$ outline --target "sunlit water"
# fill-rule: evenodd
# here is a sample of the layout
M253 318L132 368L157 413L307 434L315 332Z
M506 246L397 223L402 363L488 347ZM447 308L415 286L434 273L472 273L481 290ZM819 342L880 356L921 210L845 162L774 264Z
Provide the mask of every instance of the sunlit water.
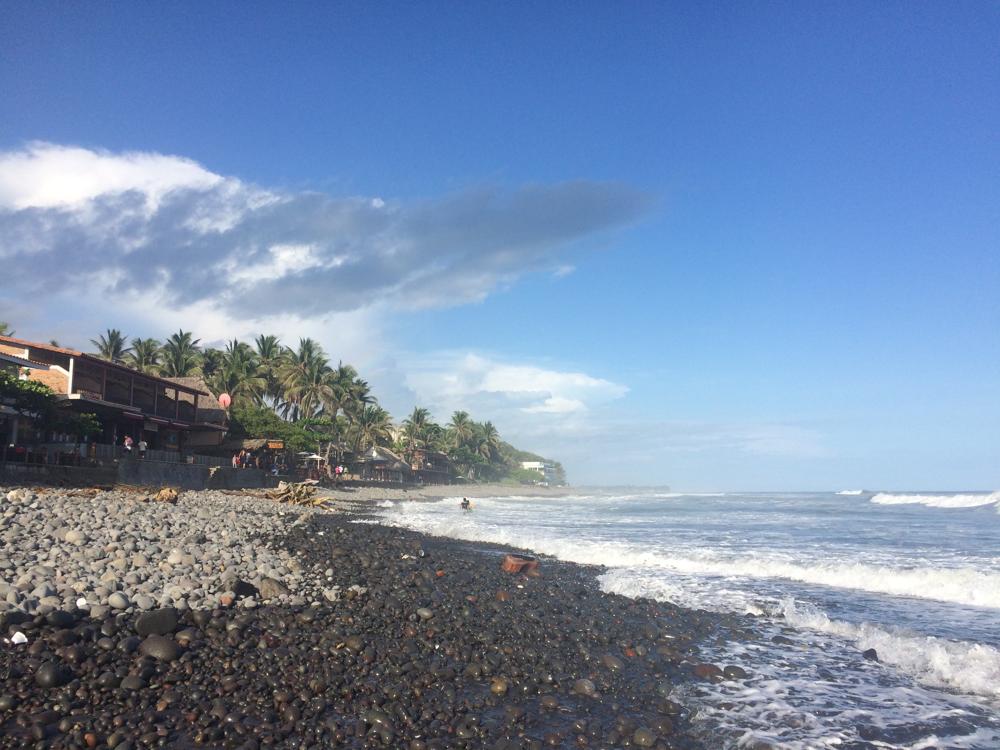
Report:
M491 498L475 500L470 514L459 510L458 498L429 503L407 502L381 508L382 521L432 534L525 547L566 560L608 566L599 581L606 590L629 596L644 596L701 609L752 614L760 639L724 644L701 654L705 659L745 666L753 675L746 682L691 686L682 697L696 709L696 726L733 748L751 747L762 741L786 748L1000 748L1000 493L874 494L870 493L689 495L657 492L619 493L604 491L561 498ZM862 659L862 650L876 648L879 662ZM792 643L773 643L778 634Z

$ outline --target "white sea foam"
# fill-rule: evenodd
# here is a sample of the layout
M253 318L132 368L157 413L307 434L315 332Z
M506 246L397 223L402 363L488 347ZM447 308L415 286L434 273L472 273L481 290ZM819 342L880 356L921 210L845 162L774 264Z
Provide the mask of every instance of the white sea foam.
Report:
M843 490L836 493L837 495L844 496L859 496L864 494L864 490Z
M788 599L782 603L781 612L787 621L794 626L831 634L854 642L860 650L875 649L881 662L891 665L915 677L924 684L956 690L962 693L996 699L1000 697L1000 651L988 645L950 640L901 632L894 632L868 623L854 624L831 619L827 614L812 606Z
M715 746L752 748L760 741L791 750L841 747L859 742L859 725L883 737L867 744L894 750L957 749L979 750L1000 747L1000 648L989 627L1000 611L1000 560L994 557L995 516L951 511L949 529L938 529L924 506L957 508L1000 503L1000 494L880 495L875 504L829 503L831 496L738 496L715 502L673 493L606 494L555 499L482 498L471 515L456 512L458 497L437 503L401 503L384 511L385 522L437 535L523 547L571 561L608 567L599 579L602 589L632 597L649 597L695 608L760 615L761 639L706 644L702 657L715 663L748 665L751 677L745 681L696 686L689 702ZM873 523L892 504L901 504L891 527ZM792 637L793 645L774 645L768 636L778 632ZM876 648L880 664L861 659L860 650ZM845 494L871 496L866 491L844 490ZM952 604L979 607L976 612Z
M686 607L780 616L790 625L834 635L854 643L860 651L875 647L881 661L902 670L925 684L989 698L1000 698L1000 651L988 645L956 641L904 632L895 632L866 623L856 624L834 620L816 607L789 598L776 602L767 602L749 592L719 582L710 586L698 585L695 581L655 575L654 571L635 571L617 568L599 577L602 589L631 597L645 597L673 602Z
M902 505L917 504L939 508L969 508L995 504L1000 508L1000 491L987 494L963 494L941 495L901 494L879 493L870 498L872 503L884 505Z
M434 512L429 504L403 503L388 512L387 522L432 534L475 541L484 541L522 547L573 562L611 567L654 568L687 574L743 578L777 578L812 584L1000 609L1000 573L982 571L968 567L956 568L922 567L902 568L889 566L831 561L806 563L756 555L725 556L713 549L689 549L683 554L673 554L648 547L616 541L595 541L543 531L516 523L479 523L472 518Z

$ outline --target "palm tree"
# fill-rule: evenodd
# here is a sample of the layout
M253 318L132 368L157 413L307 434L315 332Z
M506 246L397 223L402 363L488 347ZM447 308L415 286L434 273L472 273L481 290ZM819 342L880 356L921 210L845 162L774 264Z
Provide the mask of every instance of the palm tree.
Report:
M413 413L403 422L403 429L402 440L411 456L413 451L427 446L427 433L430 422L430 414L427 409L420 407L414 407Z
M298 351L286 350L286 358L279 370L278 377L282 402L280 408L284 417L294 420L316 416L322 410L324 405L335 398L335 393L331 370L322 347L311 338L300 339Z
M255 340L256 355L262 376L267 381L263 396L273 404L277 402L280 397L280 390L278 382L278 373L285 360L286 352L277 336L260 334Z
M246 344L234 339L221 354L221 366L216 369L210 377L206 378L206 383L215 394L228 393L234 402L241 401L259 402L266 385L266 380L261 374L255 352Z
M453 445L457 448L467 445L467 444L474 434L473 423L466 411L455 411L452 416L449 426Z
M386 410L376 405L368 405L363 408L355 422L350 429L353 446L356 454L361 454L373 446L388 444L391 440L391 417Z
M97 349L97 355L101 358L118 363L122 362L125 356L130 350L126 345L126 337L117 329L108 329L105 334L96 339L92 339L91 342Z
M224 367L224 351L214 348L209 347L201 350L200 365L201 374L208 385L208 380L214 377Z
M15 332L6 321L0 321L0 335L7 336L13 336Z
M356 419L360 412L368 406L376 404L376 399L371 394L371 388L367 381L355 376L347 385L347 399L343 408L345 414L349 420ZM354 371L354 368L348 366L349 371Z
M165 378L184 377L198 374L201 361L198 344L201 339L193 339L191 332L180 331L170 336L162 348L162 358L161 373Z
M142 373L155 375L159 373L161 355L160 342L153 338L137 338L132 339L130 350L124 357L125 364Z
M489 420L481 425L480 430L480 449L481 455L491 461L496 461L500 458L501 440L499 433L493 424Z

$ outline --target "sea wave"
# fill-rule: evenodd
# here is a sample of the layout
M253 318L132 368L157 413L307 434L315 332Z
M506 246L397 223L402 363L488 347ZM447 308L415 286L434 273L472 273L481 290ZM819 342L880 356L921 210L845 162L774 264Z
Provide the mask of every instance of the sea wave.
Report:
M859 496L864 494L864 490L843 490L836 493L837 495L842 496Z
M895 505L918 504L930 507L943 508L969 508L995 504L1000 508L1000 491L987 494L962 494L940 495L879 493L870 498L872 503L884 505Z
M778 559L759 555L723 555L712 549L689 549L685 554L673 554L648 547L616 541L586 540L510 523L480 523L471 518L428 512L427 504L402 504L386 512L386 522L426 533L474 541L483 541L525 548L572 562L618 568L651 568L693 575L708 575L726 578L783 579L824 586L956 603L964 605L1000 609L1000 572L984 571L969 567L947 568L925 566L905 568L882 565L833 561L825 563Z
M867 623L855 624L832 619L824 612L810 605L788 599L782 603L781 612L787 622L798 628L805 628L835 635L855 643L860 650L875 649L879 660L915 677L924 684L956 690L962 693L990 698L1000 698L1000 651L989 645L895 632Z

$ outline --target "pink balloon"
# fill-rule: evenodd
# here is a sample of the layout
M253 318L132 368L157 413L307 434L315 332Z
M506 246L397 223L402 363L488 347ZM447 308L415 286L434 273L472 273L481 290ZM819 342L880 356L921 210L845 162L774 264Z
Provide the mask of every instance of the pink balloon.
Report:
M227 409L231 404L232 401L230 395L227 393L223 393L219 396L218 400L223 409Z

